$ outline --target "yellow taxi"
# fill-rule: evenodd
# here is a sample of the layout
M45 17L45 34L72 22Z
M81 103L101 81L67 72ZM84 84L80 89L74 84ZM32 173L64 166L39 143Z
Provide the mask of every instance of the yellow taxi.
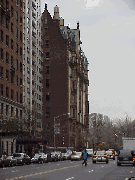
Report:
M115 160L115 153L114 155L113 151L108 151L110 150L106 151L106 153L109 159L111 159Z
M103 150L101 151L96 151L93 155L92 159L93 163L100 162L104 162L108 163L108 157L105 151Z
M81 160L82 158L82 152L73 152L71 156L71 161L76 160Z

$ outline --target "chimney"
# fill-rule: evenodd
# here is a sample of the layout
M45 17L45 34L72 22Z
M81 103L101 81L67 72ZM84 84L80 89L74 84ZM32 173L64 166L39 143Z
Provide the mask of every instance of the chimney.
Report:
M45 3L45 10L47 10L47 3Z

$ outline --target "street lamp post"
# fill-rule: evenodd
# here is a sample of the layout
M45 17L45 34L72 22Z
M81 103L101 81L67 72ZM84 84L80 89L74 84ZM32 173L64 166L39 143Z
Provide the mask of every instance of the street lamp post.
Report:
M63 114L56 117L54 117L54 152L56 148L55 145L56 141L55 143L55 119L61 116L71 114L70 113L64 114Z

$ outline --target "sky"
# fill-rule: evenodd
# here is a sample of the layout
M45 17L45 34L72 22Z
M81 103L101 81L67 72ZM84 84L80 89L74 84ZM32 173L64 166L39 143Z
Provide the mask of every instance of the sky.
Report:
M58 5L60 9L59 8L60 15L64 20L64 24L69 25L71 29L77 28L77 23L79 20L80 27L80 31L82 44L81 46L89 62L89 113L100 113L107 116L111 119L120 118L124 118L127 114L131 119L135 119L135 52L135 0L47 0L41 0L41 12L44 12L45 3L47 3L47 8L52 17L54 13L54 6Z

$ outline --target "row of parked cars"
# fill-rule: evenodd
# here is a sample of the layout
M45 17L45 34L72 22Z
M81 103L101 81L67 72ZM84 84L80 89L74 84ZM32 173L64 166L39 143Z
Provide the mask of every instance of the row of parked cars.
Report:
M1 167L8 166L8 167L21 164L21 165L28 164L26 165L33 163L41 163L41 164L46 162L50 162L55 161L53 162L67 160L67 159L71 159L71 157L72 152L73 151L69 150L65 153L61 153L60 151L56 151L48 153L36 153L33 158L31 158L25 153L15 153L11 156L2 155L0 158L0 165Z

